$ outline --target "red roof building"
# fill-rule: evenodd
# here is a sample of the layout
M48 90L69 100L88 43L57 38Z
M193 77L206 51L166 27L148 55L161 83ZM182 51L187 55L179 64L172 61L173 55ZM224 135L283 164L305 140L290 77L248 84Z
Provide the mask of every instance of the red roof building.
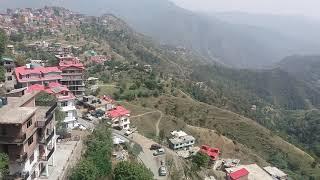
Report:
M106 116L110 119L111 119L112 123L112 127L118 129L122 130L123 129L129 129L130 121L129 116L130 118L130 111L121 106L118 106L113 109L106 112Z
M211 160L215 161L219 158L220 152L221 151L217 148L211 148L210 146L206 145L202 145L200 149L200 153L201 152L208 155L211 159Z
M72 129L76 126L77 114L75 104L75 97L66 86L60 84L55 82L53 82L48 84L42 85L38 84L32 85L27 89L27 93L31 93L35 91L43 91L50 94L54 95L57 99L58 103L58 106L62 109L60 110L66 113L66 115L64 121L66 127Z
M58 83L52 82L47 85L43 85L37 84L29 86L27 90L27 93L31 93L37 91L43 91L47 93L55 95L58 100L59 101L74 100L75 98L75 97L66 86L64 86Z
M62 57L58 56L56 57L60 60L59 67L62 72L62 79L61 81L62 85L66 85L71 92L76 96L80 96L84 95L85 89L84 76L84 72L85 68L84 66L77 57L68 56Z
M236 171L229 174L228 175L228 179L231 180L248 180L248 176L249 174L248 170L244 169L246 168L241 168L243 169L240 169Z
M26 65L28 66L24 66L15 68L15 73L17 81L21 86L22 87L28 87L32 85L37 84L44 85L45 82L49 83L54 82L59 82L62 78L61 74L61 70L57 67L44 67L40 66L38 67L34 67L31 65Z

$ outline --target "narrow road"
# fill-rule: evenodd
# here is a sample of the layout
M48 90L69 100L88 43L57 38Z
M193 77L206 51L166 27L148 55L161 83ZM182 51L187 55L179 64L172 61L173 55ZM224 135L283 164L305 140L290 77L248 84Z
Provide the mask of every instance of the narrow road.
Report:
M123 134L123 132L113 129L112 132L120 136L124 139L139 144L142 148L142 152L138 155L138 159L148 168L151 170L154 175L154 179L159 180L165 180L168 178L165 176L159 176L159 175L158 171L161 165L161 161L163 160L164 162L166 159L166 155L157 156L153 156L153 151L149 149L152 144L156 144L157 143L137 133L134 133L128 137Z
M156 136L159 136L159 125L163 116L163 114L160 110L156 111L160 113L160 116L156 124Z
M137 115L133 116L130 117L133 118L140 117L142 116L158 112L159 114L160 112L160 116L155 125L156 131L156 136L159 136L159 131L160 133L159 127L161 120L163 117L163 113L159 110L155 110L157 111L152 111Z
M132 118L141 117L142 116L153 113L158 112L156 111L150 111L152 112L148 112L141 114L133 116L130 117Z

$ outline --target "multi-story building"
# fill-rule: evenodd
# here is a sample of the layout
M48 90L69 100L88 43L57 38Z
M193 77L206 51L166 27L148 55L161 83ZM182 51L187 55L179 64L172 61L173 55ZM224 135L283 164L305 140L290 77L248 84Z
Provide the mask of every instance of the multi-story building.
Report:
M57 67L45 67L39 66L35 67L31 64L28 64L25 66L15 68L15 74L17 81L18 85L21 87L28 87L32 85L37 84L43 85L46 83L56 82L57 83L62 79L61 72L61 70Z
M11 97L3 98L3 105L0 109L0 152L8 153L9 161L9 172L8 179L23 179L30 180L42 176L49 176L49 166L52 166L54 162L54 154L56 145L55 140L55 118L54 111L56 107L56 104L51 107L37 107L35 104L35 98L38 93L32 93L17 97Z
M62 85L66 85L71 92L76 96L83 96L85 91L85 87L84 72L85 68L84 66L77 57L68 56L64 56L62 57L58 56L56 57L60 60L59 67L62 72L62 78L61 83Z
M169 147L174 150L183 150L188 149L194 145L195 143L195 138L193 136L189 135L182 131L174 131L172 132L171 133L172 137L168 139L169 143Z
M128 130L130 127L130 111L121 106L118 106L106 112L107 117L111 120L112 124L112 127L116 129L123 130L123 129Z
M7 91L10 91L14 89L16 84L16 82L14 74L15 64L13 59L9 58L3 58L2 57L0 65L1 63L5 69L5 87Z
M72 129L75 127L77 119L77 113L75 105L75 97L66 86L64 86L58 83L47 83L49 84L41 85L33 85L28 88L27 92L32 93L30 92L39 91L43 91L53 95L56 97L58 106L58 108L59 106L61 111L66 113L64 121L66 128Z

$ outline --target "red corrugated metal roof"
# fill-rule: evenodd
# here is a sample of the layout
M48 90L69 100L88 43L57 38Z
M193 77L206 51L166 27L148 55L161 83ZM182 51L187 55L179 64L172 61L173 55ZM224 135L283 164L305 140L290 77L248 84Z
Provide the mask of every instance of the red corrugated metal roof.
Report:
M221 151L217 148L211 148L210 146L206 145L202 145L200 149L200 152L207 154L211 159L212 160L217 160L219 156L220 152Z
M250 173L244 168L241 169L236 171L229 174L229 176L231 179L232 180L236 180L240 179L240 178L248 175Z
M58 67L38 67L28 68L25 66L21 66L23 67L19 67L15 68L15 72L18 82L23 82L40 81L49 80L53 80L58 79L56 80L62 79L62 76L60 75L61 71ZM21 75L30 75L32 74L36 74L40 76L35 77L33 76L29 78L25 78L21 79ZM41 74L47 74L52 72L53 73L58 73L58 75L53 75L45 76L47 75L42 76Z
M121 106L117 106L117 107L111 110L106 113L108 117L114 118L123 116L131 114L130 113L130 111Z
M62 69L62 70L69 67L75 67L81 69L85 69L83 64L82 64L78 58L74 57L59 57L60 60L59 65L60 69Z
M52 82L53 83L49 83L47 87L43 85L37 84L29 86L27 90L27 93L31 93L35 91L44 91L50 94L57 94L63 92L70 92L68 88L67 87L62 85L58 83Z

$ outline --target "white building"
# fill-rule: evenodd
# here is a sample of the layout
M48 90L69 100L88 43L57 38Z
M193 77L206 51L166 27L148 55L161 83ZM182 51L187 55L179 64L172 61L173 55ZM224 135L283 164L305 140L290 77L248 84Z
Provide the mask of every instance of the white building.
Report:
M189 135L183 131L174 131L172 132L171 133L172 137L168 139L169 143L169 147L174 150L184 150L188 149L194 145L195 143L195 138L193 136Z
M112 124L112 127L116 129L123 130L123 129L128 130L130 127L130 111L121 106L118 106L106 112L107 117L111 120Z
M75 100L76 98L70 91L67 87L62 85L58 83L52 83L41 85L38 84L28 87L28 92L39 91L43 91L54 95L57 99L57 104L61 111L65 113L65 117L64 122L66 127L70 129L72 129L75 127L77 119L77 113L75 105Z
M282 171L276 167L267 166L267 167L262 168L271 176L275 179L280 180L286 180L288 179L288 175L286 174Z

